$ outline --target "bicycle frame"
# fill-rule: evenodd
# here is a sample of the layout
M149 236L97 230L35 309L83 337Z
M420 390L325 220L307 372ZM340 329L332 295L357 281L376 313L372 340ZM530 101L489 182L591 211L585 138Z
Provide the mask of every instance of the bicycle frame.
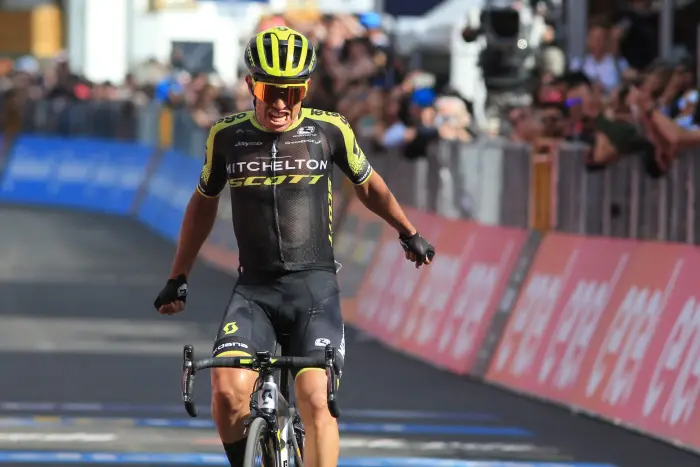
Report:
M281 369L281 387L277 386L271 370L265 369L260 372L255 389L251 396L250 415L244 423L247 427L255 418L264 418L269 428L269 432L278 434L270 437L277 460L277 465L281 467L288 467L290 455L289 451L290 441L289 435L296 436L293 432L293 421L291 406L288 401L288 370Z

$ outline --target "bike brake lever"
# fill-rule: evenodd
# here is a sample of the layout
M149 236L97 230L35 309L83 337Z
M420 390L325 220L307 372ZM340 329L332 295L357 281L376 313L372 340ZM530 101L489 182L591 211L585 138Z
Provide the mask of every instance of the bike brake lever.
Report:
M194 368L193 345L185 345L183 352L183 364L182 387L182 396L186 411L193 418L198 415L193 394L194 379L195 375Z

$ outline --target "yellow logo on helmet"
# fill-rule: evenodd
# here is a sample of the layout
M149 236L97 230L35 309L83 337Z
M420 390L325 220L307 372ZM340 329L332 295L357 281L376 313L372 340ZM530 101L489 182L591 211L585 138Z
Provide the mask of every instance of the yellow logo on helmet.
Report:
M314 70L316 59L316 55L315 50L314 48L311 59L309 63L309 70Z

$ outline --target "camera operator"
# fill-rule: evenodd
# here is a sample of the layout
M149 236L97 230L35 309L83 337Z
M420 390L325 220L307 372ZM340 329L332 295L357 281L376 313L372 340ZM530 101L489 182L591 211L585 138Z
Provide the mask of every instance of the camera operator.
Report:
M543 15L524 2L497 2L493 0L486 2L484 8L470 12L467 24L461 32L462 39L467 43L474 44L478 54L477 63L486 93L486 100L484 115L503 118L502 109L530 105L530 90L533 73L537 65L537 55L540 45L544 41L546 28ZM476 109L476 115L481 114L480 109ZM476 105L476 100L470 97Z

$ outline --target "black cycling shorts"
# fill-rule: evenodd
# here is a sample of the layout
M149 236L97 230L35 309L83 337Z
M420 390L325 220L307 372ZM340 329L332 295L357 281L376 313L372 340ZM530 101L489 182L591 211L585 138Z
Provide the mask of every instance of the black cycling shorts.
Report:
M258 351L275 352L277 343L282 347L282 355L295 356L310 356L323 355L325 347L329 343L337 349L337 364L342 368L345 352L344 326L341 313L339 289L335 272L319 270L308 270L283 274L242 273L236 284L229 304L219 329L212 356L254 355ZM294 377L301 369L293 371Z

